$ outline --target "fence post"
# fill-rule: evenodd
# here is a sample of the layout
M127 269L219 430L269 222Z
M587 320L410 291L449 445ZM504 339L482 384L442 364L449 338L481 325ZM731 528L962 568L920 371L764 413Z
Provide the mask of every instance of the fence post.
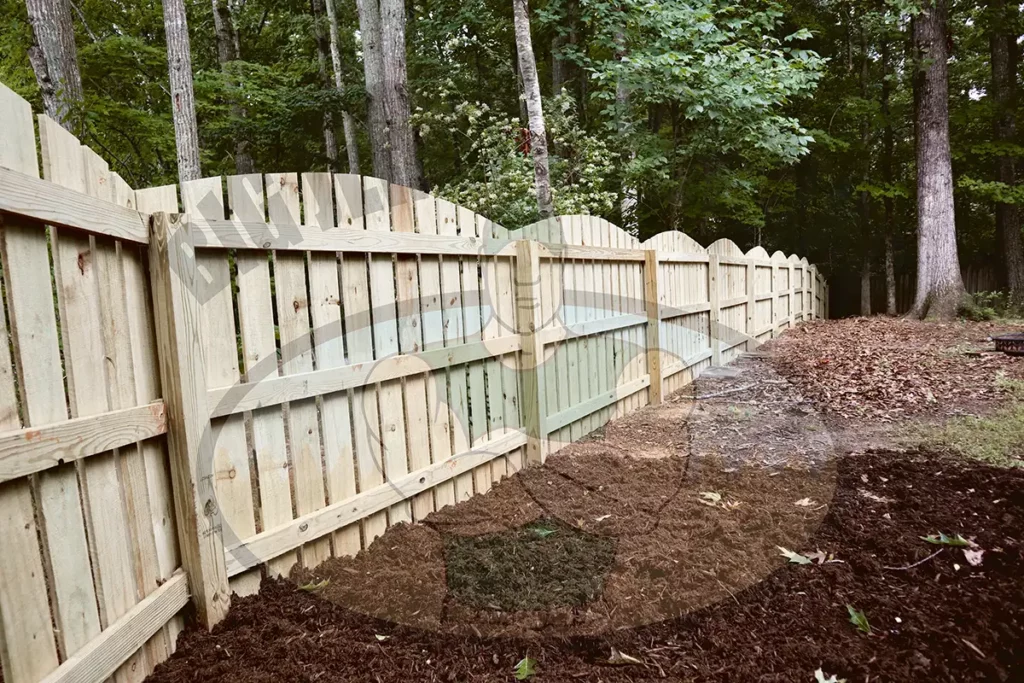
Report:
M750 256L750 261L747 265L746 276L747 310L746 329L746 333L749 339L746 343L747 351L753 351L759 344L756 338L756 298L757 294L756 289L756 264L754 259Z
M778 309L779 305L778 296L778 263L774 262L776 258L772 257L771 268L771 335L772 339L778 336L778 328L779 318Z
M649 404L660 404L663 399L663 386L660 333L660 309L658 285L658 258L656 250L645 250L644 279L644 295L647 318L646 335L647 345L647 362L650 381L649 392Z
M812 320L817 318L817 272L815 266L811 266L811 275L810 279L811 295L811 311L810 315Z
M710 308L710 340L712 355L712 366L721 366L721 345L719 337L720 304L719 287L719 274L720 266L718 254L709 254L708 267L708 288Z
M540 304L540 280L539 243L528 240L521 240L516 243L516 257L517 329L521 339L522 403L524 414L524 425L528 439L526 448L527 464L542 464L546 457L544 418L540 393L544 385L543 346L539 333L542 326Z
M795 325L796 307L795 270L791 261L787 262L789 290L788 288L788 319L787 328L791 328Z
M214 492L212 472L213 447L206 396L207 388L199 326L200 306L196 293L197 275L195 252L188 216L156 213L151 221L149 255L159 365L168 426L168 441L179 543L191 593L201 623L210 629L226 615L230 604L230 593L222 538L221 517Z

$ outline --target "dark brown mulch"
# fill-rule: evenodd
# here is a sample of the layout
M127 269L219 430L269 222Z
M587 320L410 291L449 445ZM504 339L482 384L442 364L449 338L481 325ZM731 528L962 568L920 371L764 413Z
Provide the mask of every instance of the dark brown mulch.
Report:
M998 377L1024 378L1024 359L989 352L995 347L987 337L1002 333L1024 331L1024 327L989 322L983 323L964 322L938 323L876 317L812 322L786 334L768 346L772 365L801 389L824 413L846 418L870 418L888 421L921 414L949 414L982 404L993 404L1006 396L1007 388L996 381Z
M668 621L586 635L565 636L564 623L535 627L531 637L479 637L466 632L467 610L422 628L380 620L346 607L347 600L371 596L366 586L338 600L344 574L359 578L360 558L339 566L330 586L319 594L298 590L293 582L267 581L259 596L236 599L228 618L211 634L189 629L180 639L177 653L151 676L153 683L193 681L508 681L516 662L526 655L537 661L537 681L629 681L633 680L811 682L817 668L851 681L1010 681L1024 678L1024 473L954 462L935 455L879 452L843 458L838 464L835 493L822 524L798 550L823 549L845 562L825 565L778 565L764 579ZM447 533L481 533L531 521L529 509L514 521L495 500L503 490L523 485L518 476L438 517L434 527L398 525L371 547L379 581L407 587L390 596L398 615L439 608L446 598L432 587L444 574L440 542L426 542ZM540 467L554 490L536 508L552 507L563 521L576 510L592 511L576 498L559 507L562 482L583 481L588 498L609 489L611 500L636 473L627 469L654 466L682 492L710 483L669 476L681 459L638 461L623 457L619 470L605 471L581 457L550 461L564 476ZM658 546L669 551L675 542L682 554L667 557L657 569L671 571L677 560L691 569L673 578L673 589L701 569L743 553L744 547L718 543L716 558L699 547L712 539L693 530L722 523L745 507L729 511L695 503ZM912 569L900 570L938 550L918 537L938 532L963 534L985 550L981 566L971 567L961 549L948 548ZM638 519L665 524L664 511L677 501L689 506L691 495L660 501L657 480L647 478L651 495L631 502ZM847 604L866 612L873 634L861 634L848 622ZM619 542L657 529L619 528L613 531ZM613 649L641 662L617 666L608 662ZM706 467L723 490L733 475ZM760 488L757 479L733 490L739 498ZM775 522L765 513L760 534L771 534ZM585 519L583 527L600 534L603 522ZM606 483L586 479L592 472Z

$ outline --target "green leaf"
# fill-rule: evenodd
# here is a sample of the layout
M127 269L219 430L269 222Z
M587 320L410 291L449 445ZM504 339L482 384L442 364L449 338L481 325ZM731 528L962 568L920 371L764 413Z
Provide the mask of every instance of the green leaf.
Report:
M330 579L324 579L320 581L313 580L308 583L299 586L298 589L308 592L316 592L326 587L330 584Z
M700 497L713 503L717 503L721 501L722 497L719 493L711 491L700 492Z
M517 664L514 671L515 678L520 681L525 680L536 674L536 661L528 657L524 657Z
M544 527L536 527L532 529L534 534L541 538L545 538L556 533L556 529Z
M777 546L781 554L788 559L790 563L793 563L803 565L811 564L812 560L803 555L787 549L781 546Z
M948 536L941 532L937 535L933 534L926 536L920 536L921 539L931 544L955 547L971 547L971 542L964 538L959 534L952 536Z
M846 605L850 618L850 622L858 628L862 632L868 635L870 635L872 631L868 620L864 612L858 610L851 605Z

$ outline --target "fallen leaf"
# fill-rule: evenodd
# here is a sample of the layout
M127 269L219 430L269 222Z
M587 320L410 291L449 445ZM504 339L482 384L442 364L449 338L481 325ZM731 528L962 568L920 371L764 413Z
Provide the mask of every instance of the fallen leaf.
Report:
M807 557L803 555L787 549L781 546L777 546L782 556L786 557L790 563L793 563L803 565L811 564L811 560Z
M938 535L933 534L926 536L920 536L921 539L931 544L955 547L969 547L973 544L959 534L948 536L941 532Z
M609 663L615 665L628 665L643 664L640 660L627 654L621 652L612 646L611 651L611 655L609 659Z
M862 632L868 635L871 635L871 627L865 613L848 604L846 606L850 617L849 621L854 625Z
M711 491L700 492L701 498L712 503L717 503L721 501L722 497L719 493Z
M815 683L846 683L846 679L838 679L837 676L833 675L827 678L823 670L819 668L815 673Z
M380 642L383 642L388 640L392 636L388 635L375 634L376 639Z
M797 506L806 507L810 507L816 504L811 498L804 498L799 500L794 503Z
M874 502L881 503L891 503L895 502L893 499L875 494L865 489L862 488L857 490L861 496Z
M514 670L514 677L520 681L525 680L532 676L536 675L536 661L528 657L524 657L517 664Z
M980 549L972 549L964 548L963 553L968 563L972 566L976 567L981 565L983 561L983 556L986 550Z
M609 514L606 514L599 517L595 518L595 522L600 522L610 518L613 515Z

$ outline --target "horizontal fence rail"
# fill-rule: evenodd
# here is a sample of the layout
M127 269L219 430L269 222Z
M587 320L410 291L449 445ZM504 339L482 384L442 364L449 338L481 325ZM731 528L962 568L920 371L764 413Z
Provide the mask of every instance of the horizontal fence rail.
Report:
M207 627L222 619L234 594L255 593L262 579L363 549L393 524L419 521L435 510L489 490L495 482L689 383L710 365L724 364L803 321L826 316L827 283L807 260L757 248L745 253L725 239L705 248L681 232L664 232L644 242L597 216L562 216L511 231L445 199L369 177L324 173L244 175L134 190L77 139L0 84L0 260L5 312L0 317L0 620L0 661L4 681L140 680L173 652L187 601Z

